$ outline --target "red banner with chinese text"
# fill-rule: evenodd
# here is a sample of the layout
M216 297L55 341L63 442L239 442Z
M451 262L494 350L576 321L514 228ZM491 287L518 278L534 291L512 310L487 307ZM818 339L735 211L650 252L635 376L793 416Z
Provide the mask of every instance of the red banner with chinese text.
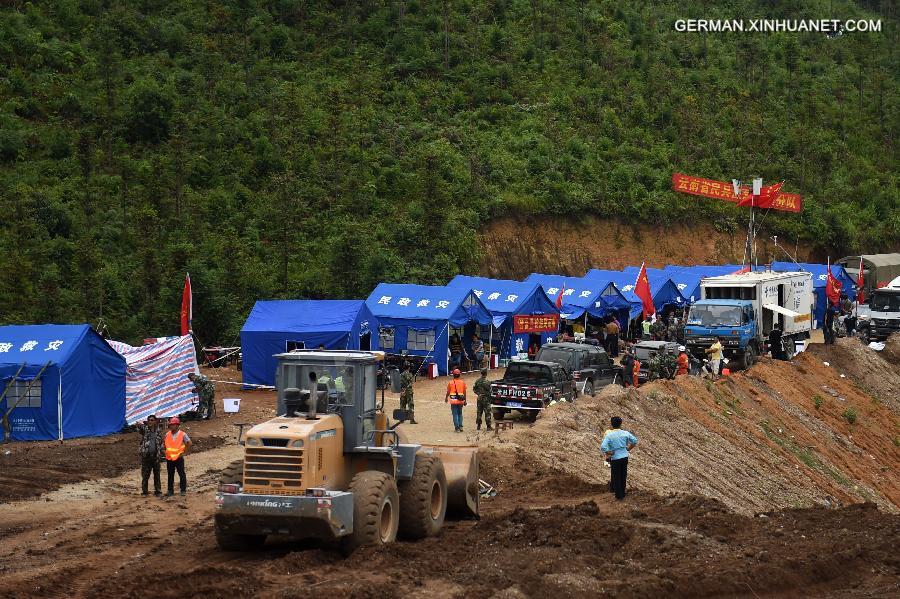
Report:
M558 331L558 322L559 316L555 314L543 314L539 315L513 315L514 333L530 333L553 332Z
M733 188L730 182L719 181L685 175L680 173L674 173L672 177L672 189L683 193L719 199L737 204L742 201L748 202L751 191L749 186L741 186L741 195L736 197L733 192ZM802 207L802 195L787 193L780 193L772 202L771 208L784 211L800 212Z

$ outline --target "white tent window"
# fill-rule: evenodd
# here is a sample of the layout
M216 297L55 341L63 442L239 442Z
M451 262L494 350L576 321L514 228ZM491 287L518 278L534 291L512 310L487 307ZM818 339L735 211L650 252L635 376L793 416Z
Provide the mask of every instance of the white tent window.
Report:
M35 381L29 391L28 386L31 381L24 381L18 380L9 384L9 389L6 396L7 406L17 405L20 408L41 408L41 390L42 386L40 380Z
M383 327L379 327L379 344L382 349L394 349L394 341L395 331L393 328Z
M435 333L434 329L422 330L409 329L407 337L407 350L417 350L428 351L435 345Z

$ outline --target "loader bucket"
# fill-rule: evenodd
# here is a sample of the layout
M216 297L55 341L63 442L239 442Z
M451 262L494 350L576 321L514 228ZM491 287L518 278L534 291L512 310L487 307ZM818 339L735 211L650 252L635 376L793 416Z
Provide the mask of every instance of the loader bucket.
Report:
M479 517L479 475L478 446L424 445L422 449L422 453L435 456L443 463L448 486L448 502L447 513L459 517Z

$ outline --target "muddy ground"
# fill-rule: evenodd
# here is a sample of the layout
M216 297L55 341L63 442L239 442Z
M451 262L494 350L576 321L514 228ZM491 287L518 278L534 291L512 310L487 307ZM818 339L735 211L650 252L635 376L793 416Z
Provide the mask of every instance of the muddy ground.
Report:
M692 378L648 385L634 393L610 387L573 405L556 405L533 425L517 422L514 429L497 435L474 431L474 409L466 408L466 433L453 433L441 379L416 384L416 412L421 425L402 425L411 440L481 445L483 478L497 488L497 496L482 502L483 518L449 523L440 536L419 542L364 549L347 558L321 544L273 541L256 553L224 553L216 548L212 526L218 470L240 455L233 423L263 421L273 412L273 394L219 385L218 396L242 396L242 413L186 425L199 444L188 458L189 492L186 498L163 499L139 497L135 433L56 444L10 444L0 475L30 483L0 499L0 597L241 597L295 597L312 593L338 597L593 597L604 595L627 597L883 597L900 596L900 517L897 513L900 414L882 394L900 375L895 367L876 381L856 371L892 366L859 346L839 344L833 348L814 347L791 364L764 361L746 373L713 385ZM609 475L597 452L599 435L613 412L621 415L642 440L629 465L631 491L624 502L616 502L604 488ZM853 425L840 415L850 406L857 412ZM386 408L396 407L398 397L387 394Z

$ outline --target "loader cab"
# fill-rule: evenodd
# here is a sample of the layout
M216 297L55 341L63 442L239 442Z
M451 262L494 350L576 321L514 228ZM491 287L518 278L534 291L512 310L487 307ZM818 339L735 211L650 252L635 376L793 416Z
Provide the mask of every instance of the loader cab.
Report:
M343 450L348 453L358 446L372 443L376 420L376 404L377 354L359 351L297 351L277 355L278 363L276 375L277 401L277 415L286 414L285 389L297 388L304 391L304 403L300 411L310 416L308 391L315 387L317 403L315 413L316 418L333 413L341 418L344 427Z

